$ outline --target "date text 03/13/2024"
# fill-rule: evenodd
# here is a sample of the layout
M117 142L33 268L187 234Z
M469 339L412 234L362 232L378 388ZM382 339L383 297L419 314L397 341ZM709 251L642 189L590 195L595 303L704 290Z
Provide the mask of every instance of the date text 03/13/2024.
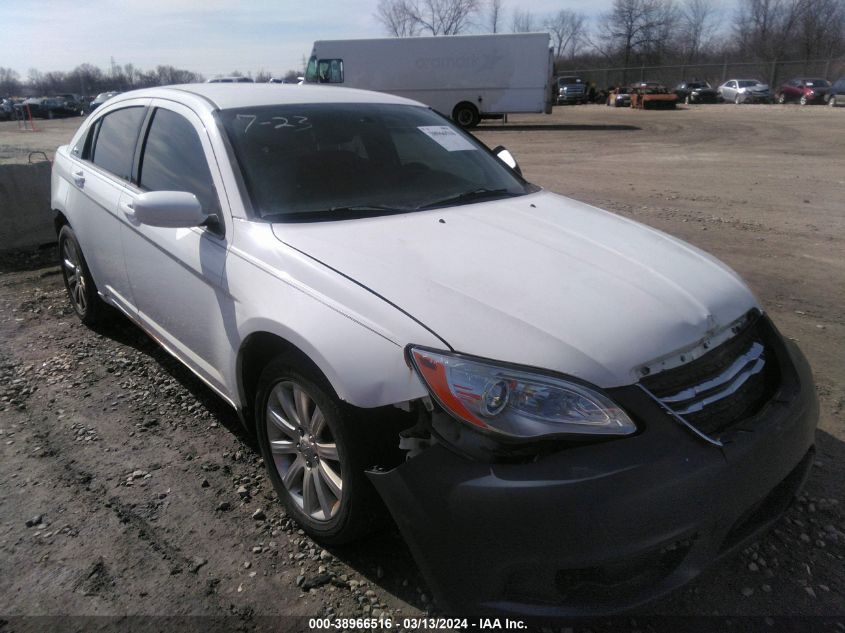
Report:
M520 619L501 618L480 618L476 619L460 618L445 618L409 617L400 619L390 618L310 618L307 624L311 630L339 630L378 629L389 630L400 627L405 630L526 630L527 624Z

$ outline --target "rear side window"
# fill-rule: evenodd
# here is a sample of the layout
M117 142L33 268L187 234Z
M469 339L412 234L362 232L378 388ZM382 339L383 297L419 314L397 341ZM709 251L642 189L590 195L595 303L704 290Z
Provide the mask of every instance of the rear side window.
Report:
M193 193L197 197L206 213L217 213L218 207L217 195L201 142L193 125L182 116L169 110L159 108L155 112L146 138L140 171L139 183L141 188L148 191L180 191Z
M145 108L139 106L125 108L108 114L101 119L91 155L92 162L122 179L129 180L131 175L135 145L140 128L145 115Z

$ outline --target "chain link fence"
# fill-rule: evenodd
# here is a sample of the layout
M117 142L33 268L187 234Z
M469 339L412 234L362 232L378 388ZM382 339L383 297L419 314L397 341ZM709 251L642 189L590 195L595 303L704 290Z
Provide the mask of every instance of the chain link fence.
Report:
M781 83L791 78L801 76L825 78L832 82L845 75L845 58L811 60L762 62L731 62L653 66L637 66L606 68L594 68L558 69L557 75L578 75L587 82L593 83L599 90L640 81L658 81L670 88L685 80L707 81L715 87L732 78L757 79L770 85L774 92Z

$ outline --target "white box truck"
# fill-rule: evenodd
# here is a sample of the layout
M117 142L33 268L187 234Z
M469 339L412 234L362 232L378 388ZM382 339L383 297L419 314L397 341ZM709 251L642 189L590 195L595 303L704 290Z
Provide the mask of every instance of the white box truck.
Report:
M509 113L551 113L555 95L553 75L553 56L548 33L506 34L315 41L306 72L305 82L333 84L385 92L421 101L465 127L473 127L483 118L498 118Z

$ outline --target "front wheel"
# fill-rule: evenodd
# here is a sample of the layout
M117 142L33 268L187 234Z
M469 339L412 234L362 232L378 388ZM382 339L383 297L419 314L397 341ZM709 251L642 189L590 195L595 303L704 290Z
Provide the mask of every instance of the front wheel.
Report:
M475 127L480 122L480 116L476 107L472 103L464 102L455 106L452 116L453 120L461 127L466 129Z
M835 107L836 105L836 98L835 96L831 96L828 101L828 105L831 107Z
M802 95L799 101L800 105L805 106L807 105L808 101L806 96L804 95Z
M349 407L341 403L326 380L316 371L299 369L290 357L281 356L269 364L263 371L259 380L255 409L258 440L272 484L289 513L310 536L326 544L343 544L359 538L372 527L376 507L375 492L365 476L365 470L369 465L368 444L363 437L356 437L356 419Z
M61 261L61 270L67 293L74 311L84 324L90 326L102 321L108 307L101 299L74 232L70 226L66 225L61 228L58 238L59 254Z
M735 97L734 102L736 105L740 105L743 101L741 97L741 95L737 94Z

